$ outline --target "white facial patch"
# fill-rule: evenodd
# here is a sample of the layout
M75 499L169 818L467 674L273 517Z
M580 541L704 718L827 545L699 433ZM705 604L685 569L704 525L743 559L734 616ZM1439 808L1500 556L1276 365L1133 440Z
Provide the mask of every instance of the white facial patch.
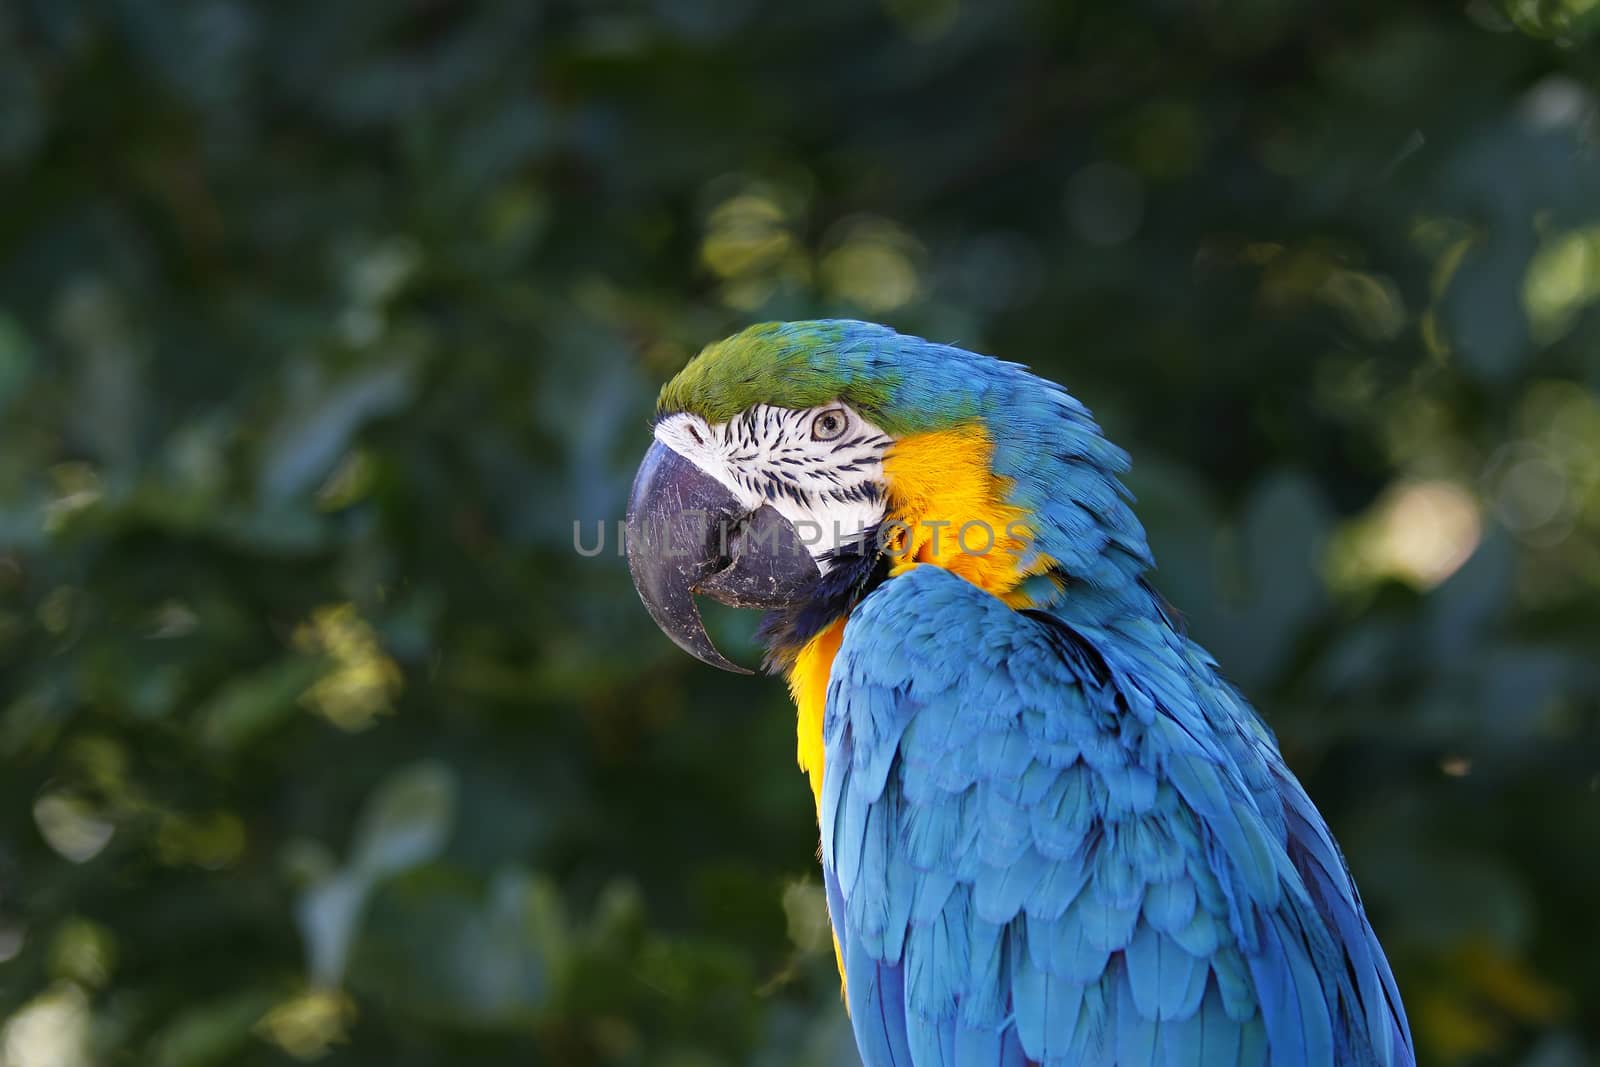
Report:
M688 412L671 415L655 424L655 438L719 481L750 511L769 504L794 526L824 573L830 565L826 555L882 520L885 509L882 457L893 439L846 405L838 402L804 410L758 405L723 423L713 425Z

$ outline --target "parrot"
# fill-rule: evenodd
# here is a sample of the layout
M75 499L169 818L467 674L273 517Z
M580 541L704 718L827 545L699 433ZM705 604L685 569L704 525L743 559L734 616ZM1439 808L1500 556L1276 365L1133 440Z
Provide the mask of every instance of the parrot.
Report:
M1076 397L1022 365L857 320L757 324L705 348L662 387L624 522L628 568L649 616L674 643L708 665L749 674L710 640L696 597L765 612L758 631L769 672L785 676L798 714L798 761L817 809L822 877L845 1006L864 1067L1401 1067L1416 1058L1395 978L1331 830L1283 759L1273 733L1152 584L1154 559L1122 478L1131 464Z

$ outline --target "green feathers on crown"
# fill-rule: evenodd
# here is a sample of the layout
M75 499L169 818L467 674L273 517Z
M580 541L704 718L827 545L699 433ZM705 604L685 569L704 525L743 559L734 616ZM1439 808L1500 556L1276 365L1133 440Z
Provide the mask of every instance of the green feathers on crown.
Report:
M871 418L883 416L900 373L889 362L893 347L884 343L897 335L882 326L838 320L759 323L721 342L710 344L661 389L657 405L658 415L689 411L715 424L725 421L758 403L791 408L808 408L839 399Z

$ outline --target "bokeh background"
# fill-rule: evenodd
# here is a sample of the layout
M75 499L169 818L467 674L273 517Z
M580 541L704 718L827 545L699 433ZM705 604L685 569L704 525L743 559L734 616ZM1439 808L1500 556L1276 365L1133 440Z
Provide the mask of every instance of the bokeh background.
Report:
M1019 0L620 0L582 4L509 0L0 0L0 1064L10 1067L515 1064L818 1067L854 1063L822 912L814 823L782 683L720 675L677 652L647 622L616 553L615 530L656 387L699 347L755 320L857 316L1030 363L1083 398L1137 461L1131 481L1161 561L1158 584L1264 713L1345 847L1405 992L1425 1065L1600 1063L1600 205L1600 5L1593 0L1139 0L1023 3ZM754 663L751 617L714 616L723 646Z

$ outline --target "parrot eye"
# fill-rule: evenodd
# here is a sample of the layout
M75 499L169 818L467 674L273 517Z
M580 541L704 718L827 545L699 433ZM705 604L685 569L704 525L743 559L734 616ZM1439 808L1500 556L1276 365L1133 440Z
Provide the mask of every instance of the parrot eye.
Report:
M818 414L813 421L811 431L812 440L826 442L835 440L842 436L847 426L847 421L843 411L836 409L829 409Z

